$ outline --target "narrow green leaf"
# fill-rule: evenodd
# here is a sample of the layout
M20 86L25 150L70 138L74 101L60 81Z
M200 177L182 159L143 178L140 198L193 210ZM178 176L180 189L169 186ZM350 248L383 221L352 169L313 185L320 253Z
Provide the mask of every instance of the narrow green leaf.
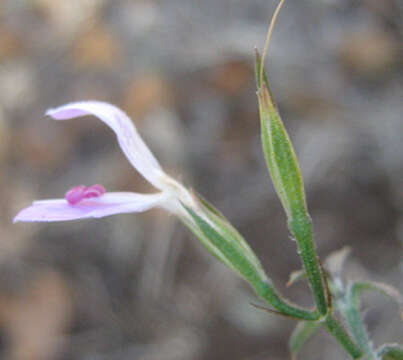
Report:
M298 354L307 341L319 330L323 323L316 321L317 322L312 321L310 322L304 321L298 323L291 336L289 342L289 347L293 360L295 360Z
M380 359L387 360L403 360L403 348L401 345L397 344L386 344L382 346L377 350L377 355L382 358Z
M208 242L207 247L213 250L216 255L234 270L238 272L243 277L252 284L256 284L262 281L269 281L264 273L260 264L255 256L246 252L245 249L251 250L248 245L246 249L243 241L242 245L237 238L236 240L232 235L230 231L224 231L224 233L220 233L219 230L223 230L223 228L215 228L205 220L198 215L191 209L185 206L186 210L192 216L197 228L201 230L196 233L203 235L204 241Z
M364 354L366 360L377 360L377 357L374 351L373 345L370 340L368 332L365 324L361 316L360 311L360 299L358 295L359 293L358 288L353 283L347 290L344 299L344 303L342 307L340 307L341 312L342 312L351 333L357 343Z
M265 307L257 304L251 303L251 305L258 309L266 312L270 314L278 315L284 317L293 319L297 320L301 320L301 318L299 315L298 317L294 316L293 312L280 312L280 311ZM312 319L309 319L309 321L312 321Z
M355 339L365 354L368 360L378 359L377 355L374 351L372 343L369 338L366 327L359 313L361 296L366 291L375 291L387 296L396 301L399 305L401 310L403 305L402 297L398 290L389 285L381 283L368 281L366 282L355 282L349 286L345 299L345 305L342 311L350 329ZM402 359L394 356L399 356L397 350L393 351L392 350L383 358L389 360ZM402 316L402 310L400 315Z
M403 297L399 290L390 285L379 282L367 281L362 281L360 282L356 282L351 285L350 292L351 300L358 309L359 306L360 298L363 292L368 291L374 291L384 295L390 298L395 301L398 305L400 309L400 315L403 320Z

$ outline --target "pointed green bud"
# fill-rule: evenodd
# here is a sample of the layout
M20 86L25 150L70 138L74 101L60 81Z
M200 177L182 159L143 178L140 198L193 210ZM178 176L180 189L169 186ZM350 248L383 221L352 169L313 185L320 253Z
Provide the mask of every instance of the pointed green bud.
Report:
M288 226L292 235L296 239L305 270L313 291L315 302L321 315L325 315L330 307L325 296L325 278L321 271L319 262L317 258L315 246L313 242L313 230L311 220L307 210L304 187L302 176L292 143L284 126L270 90L268 79L264 70L262 60L256 49L256 76L261 128L261 137L263 150L270 176L287 216Z
M261 137L264 155L275 189L287 214L288 218L307 213L304 186L302 176L292 143L282 121L277 107L272 96L268 80L265 73L262 69L261 57L256 50L256 62L257 92L259 107L261 126Z

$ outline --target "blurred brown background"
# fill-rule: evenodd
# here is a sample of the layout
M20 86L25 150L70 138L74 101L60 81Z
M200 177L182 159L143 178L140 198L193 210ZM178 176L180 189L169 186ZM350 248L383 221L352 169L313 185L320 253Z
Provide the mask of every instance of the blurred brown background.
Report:
M260 148L258 118L253 72L253 47L263 45L267 24L277 2L273 0L112 0L1 0L0 5L0 358L16 360L106 359L177 360L276 360L289 359L286 342L295 322L265 314L248 304L255 299L247 285L206 253L176 219L158 210L138 215L122 215L102 219L68 223L11 225L14 214L34 199L61 197L72 185L102 183L108 190L151 191L146 182L132 169L118 147L113 133L97 120L89 119L57 123L43 117L45 109L75 100L96 99L115 103L128 112L166 171L202 193L227 215L255 249L273 280L289 298L308 307L312 302L306 283L284 288L289 272L300 267L294 243L289 240L282 211L269 180ZM347 244L354 250L345 272L353 278L371 278L402 287L403 173L402 69L403 5L400 0L288 0L279 16L267 62L273 89L301 162L319 251L323 257ZM369 330L377 344L402 340L403 334L395 304L378 296L371 296L364 302ZM345 355L324 332L309 343L300 359L345 359Z

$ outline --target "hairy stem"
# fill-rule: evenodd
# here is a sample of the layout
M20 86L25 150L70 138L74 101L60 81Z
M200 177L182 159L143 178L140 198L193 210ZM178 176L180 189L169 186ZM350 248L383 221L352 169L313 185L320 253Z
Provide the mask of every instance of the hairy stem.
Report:
M350 336L333 315L334 314L330 314L326 317L325 324L326 328L330 334L334 336L339 343L350 355L354 359L358 359L362 358L363 354L359 347L355 343Z
M312 288L314 299L319 312L322 315L326 315L329 307L326 300L323 275L320 266L315 245L313 239L312 223L307 212L304 211L302 215L292 216L289 222L289 228L292 234L295 238L297 242L300 257L301 257L308 279Z

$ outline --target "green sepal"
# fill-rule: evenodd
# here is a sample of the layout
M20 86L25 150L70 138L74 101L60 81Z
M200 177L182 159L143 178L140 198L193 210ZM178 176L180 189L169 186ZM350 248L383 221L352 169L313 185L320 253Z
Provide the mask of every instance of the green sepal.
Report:
M319 318L320 314L315 311L311 311L305 310L287 302L278 295L271 281L265 273L259 261L249 246L242 237L230 223L216 210L204 200L204 203L200 202L201 210L206 219L200 216L193 210L183 204L190 218L183 218L184 222L197 237L210 253L236 272L248 282L253 288L258 296L274 307L282 315L311 321Z
M257 257L252 249L243 237L221 212L199 194L195 193L194 192L194 196L199 200L199 204L203 212L217 229L220 234L226 239L234 245L247 259L254 268L259 275L260 279L264 281L269 281L268 277L263 268L260 261Z
M323 323L318 321L313 321L309 322L307 321L299 322L293 331L289 340L289 349L293 360L295 360L298 354L308 340L319 330Z
M377 354L381 359L386 360L403 360L403 348L401 345L397 344L386 344L382 346L377 350Z
M184 207L194 222L188 222L187 225L198 238L207 250L253 285L263 282L270 282L262 267L260 262L247 243L243 239L241 235L232 226L226 219L219 216L214 211L209 211L202 204L203 212L207 217L205 220L191 209L184 205Z

